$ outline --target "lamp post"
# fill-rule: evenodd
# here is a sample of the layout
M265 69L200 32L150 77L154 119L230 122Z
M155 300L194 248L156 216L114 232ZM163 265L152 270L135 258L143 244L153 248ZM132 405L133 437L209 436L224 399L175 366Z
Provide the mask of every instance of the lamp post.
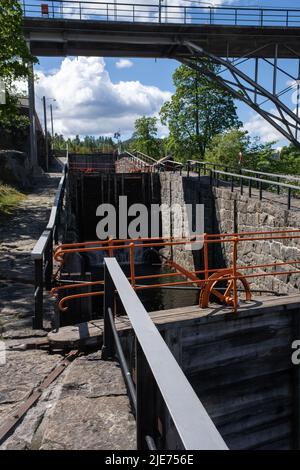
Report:
M53 116L53 107L51 103L50 105L50 109L51 125L51 130L52 140L54 136Z
M46 105L47 100L57 101L53 98L47 98L43 95L42 102L43 100L44 121L45 142L45 158L46 162L45 167L47 172L49 168L49 154L48 139L47 118L47 103ZM51 148L53 148L54 126L53 121L53 108L52 104L50 104L50 108L51 128L51 135L52 137Z
M49 168L48 141L47 120L46 98L44 95L42 99L43 104L44 118L44 124L45 142L45 166L47 173Z

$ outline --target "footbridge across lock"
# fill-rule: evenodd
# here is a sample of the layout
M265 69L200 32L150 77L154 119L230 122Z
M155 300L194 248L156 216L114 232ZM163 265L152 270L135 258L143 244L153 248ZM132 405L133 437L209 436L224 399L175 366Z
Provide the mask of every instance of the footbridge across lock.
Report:
M300 88L300 9L276 8L210 7L194 3L183 6L172 6L153 0L148 3L128 2L99 2L64 0L51 1L23 0L22 5L24 17L24 32L33 54L40 56L102 56L154 58L168 58L177 60L201 72L256 111L289 141L299 147L300 112L298 99ZM204 59L208 59L219 66L217 71L212 71ZM292 66L287 67L286 60L291 62Z

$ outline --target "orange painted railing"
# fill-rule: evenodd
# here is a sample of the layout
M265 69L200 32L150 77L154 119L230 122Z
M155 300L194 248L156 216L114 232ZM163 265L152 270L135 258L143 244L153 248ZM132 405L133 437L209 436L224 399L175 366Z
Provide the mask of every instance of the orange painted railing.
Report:
M67 256L73 253L105 252L111 258L120 250L128 250L129 256L130 275L128 278L135 291L173 286L195 285L200 288L199 305L203 308L208 307L211 297L215 296L223 303L232 307L233 311L236 312L239 304L239 290L238 283L242 284L246 301L251 300L250 286L248 281L270 276L284 276L294 274L300 274L300 268L296 267L300 263L300 259L251 265L243 264L238 258L238 247L242 244L247 242L284 241L295 241L300 240L300 230L278 230L274 231L250 232L219 234L204 234L190 239L186 238L177 239L160 237L154 238L144 238L120 240L110 239L103 241L97 241L80 243L64 244L57 246L54 252L54 258L59 267L55 277L56 281ZM172 260L159 253L159 249L170 247L184 248L187 245L193 246L197 250L203 250L203 269L189 271ZM165 264L171 268L173 272L136 276L135 271L135 251L147 248L155 250ZM209 246L215 246L216 244L231 245L231 266L224 268L214 268L209 266ZM57 296L61 291L83 287L103 285L103 280L98 281L64 285L53 288L52 293ZM66 302L73 299L96 296L102 296L104 292L100 291L75 294L63 297L59 303L60 310L66 310ZM138 284L139 281L155 280L159 279L160 283L152 284ZM171 281L174 276L181 276L185 280ZM218 288L219 283L225 286L222 293ZM262 268L267 271L261 272Z

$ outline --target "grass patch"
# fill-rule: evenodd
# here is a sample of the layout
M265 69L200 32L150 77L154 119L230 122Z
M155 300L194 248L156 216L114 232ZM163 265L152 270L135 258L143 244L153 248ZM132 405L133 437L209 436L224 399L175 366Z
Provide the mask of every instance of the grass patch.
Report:
M0 183L0 216L7 215L11 214L13 211L20 203L24 198L25 196L21 193L12 187L11 186Z

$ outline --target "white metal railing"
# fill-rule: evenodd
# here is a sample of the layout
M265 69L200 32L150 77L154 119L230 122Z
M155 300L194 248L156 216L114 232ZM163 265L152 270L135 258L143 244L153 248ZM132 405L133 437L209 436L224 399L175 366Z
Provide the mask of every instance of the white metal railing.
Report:
M187 0L187 5L165 5L162 0L149 0L149 3L130 3L120 0L113 2L80 0L82 1L66 0L20 0L25 17L33 17L55 19L71 19L128 22L138 23L142 22L163 23L227 25L246 26L271 26L294 27L300 26L300 9L292 8L274 8L215 6L210 2L199 3Z

